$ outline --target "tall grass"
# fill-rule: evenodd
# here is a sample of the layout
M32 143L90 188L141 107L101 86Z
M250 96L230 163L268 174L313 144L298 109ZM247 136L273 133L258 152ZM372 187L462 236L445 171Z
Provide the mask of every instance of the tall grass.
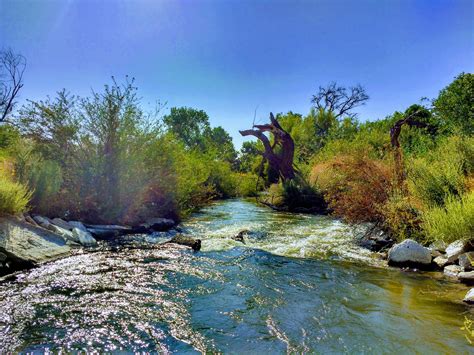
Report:
M450 196L446 199L445 206L441 207L437 206L430 208L423 213L423 226L425 233L427 242L441 240L449 243L460 239L467 240L474 238L474 191L472 191L458 198L459 197Z
M28 203L31 197L31 194L25 186L17 182L13 181L13 179L7 176L7 174L0 172L0 214L14 214L21 213L27 210Z

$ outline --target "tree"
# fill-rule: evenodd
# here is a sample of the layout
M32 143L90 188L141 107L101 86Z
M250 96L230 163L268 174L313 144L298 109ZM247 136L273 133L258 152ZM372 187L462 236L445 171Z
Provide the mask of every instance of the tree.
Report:
M271 112L270 114L270 124L258 125L253 125L253 129L239 131L242 136L254 136L260 140L264 147L264 152L261 153L263 157L267 160L271 168L278 172L280 178L284 181L292 180L296 177L296 173L293 164L295 146L291 135L282 128L280 124L275 118ZM269 138L263 133L269 132L272 136L273 143L271 143Z
M228 161L229 163L234 164L237 158L237 153L235 150L232 140L232 138L226 130L223 127L219 126L215 127L208 131L208 135L207 137L208 141L208 145L213 146L217 152L217 157L222 160Z
M459 127L463 133L470 135L474 135L474 74L468 73L461 73L453 82L441 91L437 99L433 101L435 112L446 125L449 130Z
M23 76L26 66L26 59L20 54L16 54L10 49L6 50L0 52L0 123L6 122L16 103L16 99L20 90L23 86Z
M424 107L416 104L409 107L406 111L402 119L397 120L390 130L390 135L391 145L394 153L395 175L397 184L399 188L404 189L404 183L406 176L403 164L403 156L399 140L402 127L405 125L412 127L423 128L427 128L433 132L436 128L431 125L429 121L431 117L431 112Z
M341 86L337 86L336 82L332 82L326 87L320 86L317 94L313 96L311 101L316 109L326 112L332 113L336 119L345 116L355 118L358 114L351 112L354 108L364 105L369 98L364 89L361 85L347 88Z
M199 148L203 150L205 147L205 137L210 131L209 117L205 111L186 107L173 107L168 115L164 116L163 121L169 130L178 138L183 141L186 147L190 149Z

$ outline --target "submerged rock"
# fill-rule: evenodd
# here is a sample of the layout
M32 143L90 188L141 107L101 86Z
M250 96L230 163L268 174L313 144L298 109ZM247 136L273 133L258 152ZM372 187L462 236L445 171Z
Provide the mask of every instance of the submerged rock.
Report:
M466 295L463 300L466 303L470 304L474 304L474 288L471 288Z
M400 266L407 266L426 267L430 265L432 260L431 253L430 249L424 247L418 243L409 239L405 239L402 243L396 244L389 250L388 255L388 261L389 265Z
M458 277L458 276L463 270L463 268L458 265L449 265L445 267L443 272L444 272L445 275L451 277Z
M178 235L174 237L168 242L166 243L170 243L177 244L187 246L192 248L193 250L198 251L201 249L201 240L199 239L193 239L193 238L181 235Z

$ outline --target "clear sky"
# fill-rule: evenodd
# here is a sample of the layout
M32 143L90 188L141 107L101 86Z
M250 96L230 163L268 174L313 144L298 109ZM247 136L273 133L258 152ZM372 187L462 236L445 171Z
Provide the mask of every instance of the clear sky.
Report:
M158 100L167 102L169 106L187 106L203 109L208 113L213 125L222 125L231 133L237 146L243 142L237 130L250 127L256 106L259 122L266 120L269 112L309 112L311 96L319 86L334 80L343 85L363 84L371 98L367 105L359 110L361 120L376 120L419 101L421 97L433 97L459 73L474 71L474 0L396 0L266 1L252 0L172 1L66 0L48 1L0 0L0 47L10 47L26 56L28 63L21 99L41 99L63 88L80 95L88 94L91 88L99 89L114 75L118 80L127 74L134 77L145 104Z

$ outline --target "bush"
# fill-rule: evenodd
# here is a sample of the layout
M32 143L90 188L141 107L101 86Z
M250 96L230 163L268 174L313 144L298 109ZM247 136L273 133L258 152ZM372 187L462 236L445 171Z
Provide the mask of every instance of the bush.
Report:
M467 240L474 240L474 190L460 197L449 196L446 200L445 207L432 207L423 213L423 228L428 242L439 240L449 243L460 239Z
M5 171L0 171L0 214L15 214L23 212L27 210L27 206L29 202L31 195L27 188L23 185L14 181Z
M392 196L381 206L381 213L383 217L383 228L388 231L389 231L392 237L399 241L409 238L420 240L422 237L422 231L421 226L422 222L419 209L415 205L413 201L408 197L396 193Z
M354 223L371 222L382 223L384 218L382 211L382 207L389 198L393 188L393 169L391 165L382 161L373 160L364 155L359 154L351 156L340 156L322 165L316 165L313 169L310 180L322 190L330 208L338 216L350 223Z

